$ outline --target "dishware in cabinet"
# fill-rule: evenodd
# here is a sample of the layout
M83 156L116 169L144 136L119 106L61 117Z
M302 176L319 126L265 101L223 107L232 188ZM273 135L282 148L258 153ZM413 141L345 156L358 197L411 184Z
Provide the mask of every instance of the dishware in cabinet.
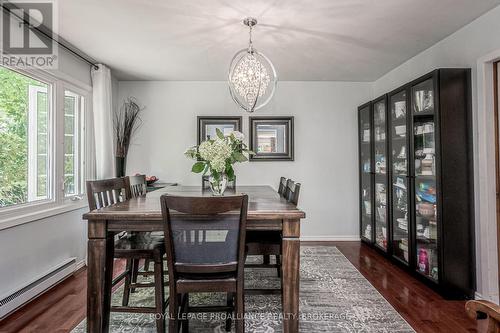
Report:
M375 245L385 252L388 248L388 237L389 233L388 218L388 203L387 154L387 101L386 94L373 102L373 112L374 144L374 209L373 213L375 217Z
M407 94L406 89L401 89L390 94L388 98L390 119L389 134L391 156L390 169L392 194L391 198L392 202L389 208L391 212L391 230L392 256L403 263L409 265L410 253L412 253L410 238L410 233L409 194L410 189L408 156L409 148Z
M372 243L374 238L373 235L374 231L373 222L373 181L374 177L373 160L373 127L372 106L370 102L358 108L359 132L359 156L360 192L360 231L361 239L366 242Z

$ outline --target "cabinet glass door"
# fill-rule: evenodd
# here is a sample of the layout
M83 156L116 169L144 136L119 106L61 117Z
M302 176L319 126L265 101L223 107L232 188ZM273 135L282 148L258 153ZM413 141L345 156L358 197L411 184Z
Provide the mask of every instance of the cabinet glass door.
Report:
M384 99L374 103L374 156L375 186L374 190L375 194L375 204L374 208L375 220L375 244L384 250L387 250L387 238L388 234L387 221L387 194L388 188L386 172L387 150L386 127L387 122L386 115L386 103Z
M434 95L435 97L433 80L432 78L412 87L413 134L415 207L416 267L418 272L431 279L437 281L438 277L438 240L437 233L438 227L437 210L436 163Z
M408 197L409 193L408 170L408 149L407 118L407 112L406 89L391 96L389 100L391 113L391 121L390 132L392 156L392 163L391 167L392 175L392 223L392 251L394 256L405 263L409 263L409 246Z
M368 106L359 111L359 117L360 135L359 139L360 145L360 153L361 195L361 236L370 242L373 241L372 232L373 228L372 207L372 172L371 168L372 154L372 129L370 107Z

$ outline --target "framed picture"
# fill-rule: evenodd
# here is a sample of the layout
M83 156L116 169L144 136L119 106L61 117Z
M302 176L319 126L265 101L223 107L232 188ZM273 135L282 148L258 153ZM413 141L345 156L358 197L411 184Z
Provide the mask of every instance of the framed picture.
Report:
M216 129L221 130L223 134L233 131L241 131L242 117L230 117L208 116L198 116L197 119L197 142L198 146L202 141L205 141L216 137Z
M294 117L249 117L249 130L250 136L249 149L255 152L255 155L250 156L250 161L294 161Z

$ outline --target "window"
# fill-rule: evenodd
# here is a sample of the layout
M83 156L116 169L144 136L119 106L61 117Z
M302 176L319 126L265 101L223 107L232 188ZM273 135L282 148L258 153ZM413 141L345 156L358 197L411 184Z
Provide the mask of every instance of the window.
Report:
M83 171L83 160L82 156L83 148L83 122L84 98L76 93L66 90L64 97L64 193L66 197L83 193Z
M72 202L68 199L80 198L84 191L85 166L84 162L85 144L84 128L86 101L88 97L88 90L40 71L27 71L19 72L0 66L0 218L12 214L19 209L26 209L28 213L34 211L30 206L50 205L46 208Z
M52 199L51 186L50 140L51 136L51 104L50 97L51 85L16 72L0 67L0 207L3 207L41 200Z

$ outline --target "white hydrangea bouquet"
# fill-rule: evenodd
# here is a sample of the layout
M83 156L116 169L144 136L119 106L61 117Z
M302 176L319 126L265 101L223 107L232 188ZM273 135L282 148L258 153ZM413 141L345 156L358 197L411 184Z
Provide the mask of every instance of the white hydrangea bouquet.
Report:
M233 181L235 177L233 166L234 163L248 161L247 155L255 154L249 150L243 141L244 136L241 132L233 131L225 135L218 129L216 129L216 137L202 142L199 146L194 146L187 149L185 155L189 158L197 161L192 167L192 172L197 173L210 174L209 180L212 191L214 195L222 195L226 188L228 181Z

